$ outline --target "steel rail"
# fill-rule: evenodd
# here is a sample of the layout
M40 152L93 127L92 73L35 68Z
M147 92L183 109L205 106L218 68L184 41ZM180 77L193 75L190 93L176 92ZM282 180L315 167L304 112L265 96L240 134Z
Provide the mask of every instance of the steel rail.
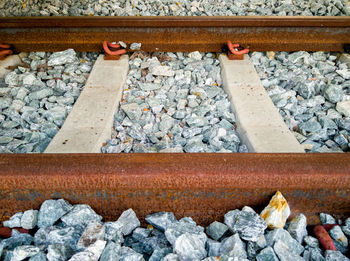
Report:
M142 42L142 49L146 51L192 51L196 50L210 52L220 52L227 40L237 42L253 51L295 51L299 50L312 51L343 51L346 44L350 44L350 17L257 17L252 17L40 17L0 18L0 40L4 43L12 44L15 51L57 51L72 47L78 51L102 51L102 41L116 41L121 40L127 43Z
M276 190L280 190L288 200L293 216L301 212L306 215L310 224L319 224L318 213L323 212L330 213L341 219L350 215L350 162L348 154L113 154L54 154L24 155L0 155L0 219L4 219L16 212L33 208L37 210L45 199L64 197L72 203L88 203L107 220L115 220L122 211L132 207L143 221L146 214L159 211L173 211L178 217L191 216L202 225L206 225L215 220L221 220L227 211L249 205L260 211L267 203Z

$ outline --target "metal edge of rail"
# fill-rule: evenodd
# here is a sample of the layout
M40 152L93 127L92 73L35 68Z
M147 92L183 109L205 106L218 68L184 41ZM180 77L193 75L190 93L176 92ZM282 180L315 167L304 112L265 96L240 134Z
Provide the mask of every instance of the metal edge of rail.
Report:
M36 17L0 18L0 38L3 44L11 44L16 52L25 51L56 51L74 47L75 51L101 51L101 42L106 41L121 40L129 44L133 42L141 42L143 51L191 51L220 52L228 39L239 43L253 51L296 51L300 50L311 51L344 51L344 47L350 43L350 17L261 17L250 16L246 17Z
M280 190L288 201L293 216L301 212L307 216L309 224L319 224L318 213L323 212L330 213L341 219L350 215L350 162L348 154L206 154L193 153L195 154L64 154L10 155L6 154L0 155L0 219L4 220L14 213L32 208L37 209L44 200L54 198L64 198L73 203L87 203L107 220L115 220L124 209L133 208L142 221L148 213L163 211L173 211L178 217L191 216L202 225L206 225L215 220L221 220L227 211L249 205L259 211L266 205L276 190Z

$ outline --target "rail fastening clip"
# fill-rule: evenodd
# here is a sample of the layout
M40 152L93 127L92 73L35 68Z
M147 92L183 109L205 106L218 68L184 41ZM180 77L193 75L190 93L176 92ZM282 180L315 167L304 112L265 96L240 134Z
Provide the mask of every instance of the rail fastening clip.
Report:
M4 60L7 56L12 54L14 52L10 49L11 47L11 46L7 44L1 44L0 42L0 60Z
M236 43L234 44L229 40L227 40L227 44L228 50L227 55L229 60L243 60L244 58L244 54L248 54L249 53L249 49L241 47L240 44Z
M103 48L105 52L104 59L105 60L118 60L120 59L120 55L124 54L127 52L126 49L120 49L120 44L115 44L110 42L104 41L103 44Z

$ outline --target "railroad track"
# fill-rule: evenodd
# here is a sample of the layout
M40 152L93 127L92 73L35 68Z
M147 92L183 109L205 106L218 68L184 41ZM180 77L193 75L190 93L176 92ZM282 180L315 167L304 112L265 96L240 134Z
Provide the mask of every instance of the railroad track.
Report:
M318 224L318 212L329 212L340 218L350 216L350 156L346 154L303 154L297 153L249 154L173 154L133 154L127 155L77 154L0 155L0 218L4 219L16 212L26 209L37 208L44 199L62 197L74 203L87 203L108 220L115 219L126 208L132 207L142 220L147 213L159 211L172 211L182 216L189 215L201 224L206 225L213 220L218 219L230 209L240 208L247 204L260 208L265 205L276 190L281 190L287 199L293 210L293 215L304 213L311 224ZM101 41L123 40L128 44L141 41L143 51L179 51L188 52L197 50L205 52L220 52L228 39L234 40L254 51L295 51L299 50L312 51L330 51L343 52L350 43L350 17L202 17L109 17L67 17L49 18L36 17L32 18L0 18L0 42L11 44L14 52L41 51L56 51L72 48L78 51L102 51Z

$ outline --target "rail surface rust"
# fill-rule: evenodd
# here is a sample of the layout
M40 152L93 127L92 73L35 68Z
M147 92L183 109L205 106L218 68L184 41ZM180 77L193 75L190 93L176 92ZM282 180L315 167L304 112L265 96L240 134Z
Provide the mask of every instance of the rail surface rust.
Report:
M0 216L2 220L17 212L32 208L37 209L44 200L52 198L64 198L73 203L88 203L107 220L115 220L124 209L133 208L142 221L147 213L162 211L173 211L178 217L191 216L202 225L206 225L215 220L223 220L223 216L227 211L249 205L258 210L262 210L276 190L280 190L287 199L293 216L301 212L306 215L310 224L319 224L318 213L323 212L330 213L341 219L350 215L350 177L349 173L350 163L348 154L113 154L72 154L8 155L2 154L0 158Z
M312 51L343 51L346 44L350 44L350 17L252 17L40 17L0 18L0 42L12 44L16 52L25 51L56 51L68 48L73 48L78 51L102 51L102 41L117 41L121 40L129 44L133 42L141 42L143 51L193 51L220 52L227 40L237 42L253 51L295 51L299 50Z

